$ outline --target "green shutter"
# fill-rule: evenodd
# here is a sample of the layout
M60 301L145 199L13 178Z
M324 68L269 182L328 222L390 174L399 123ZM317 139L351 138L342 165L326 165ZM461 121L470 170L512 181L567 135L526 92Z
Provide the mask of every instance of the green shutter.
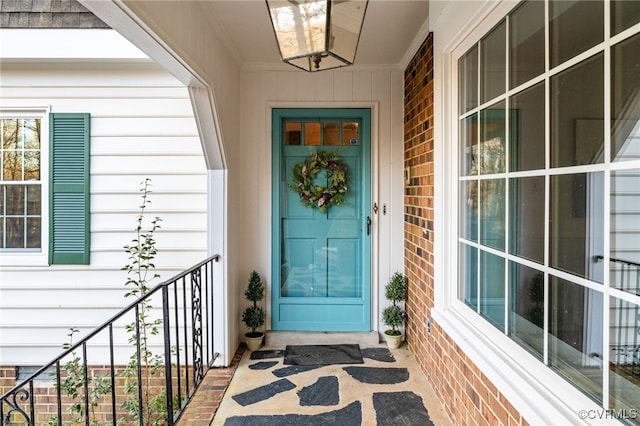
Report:
M90 123L90 115L82 113L51 113L50 118L50 219L49 264L89 264L90 233L89 224L90 220L89 205Z

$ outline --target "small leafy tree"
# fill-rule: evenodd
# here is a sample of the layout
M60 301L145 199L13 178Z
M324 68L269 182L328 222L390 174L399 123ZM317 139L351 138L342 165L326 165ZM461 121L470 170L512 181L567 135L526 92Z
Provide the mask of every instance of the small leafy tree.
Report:
M396 336L402 333L398 330L403 324L406 317L406 313L399 304L401 302L406 300L407 294L407 282L406 278L402 273L395 272L385 287L385 297L392 302L392 305L383 309L382 314L384 324L392 328L385 331L386 334Z
M259 274L255 270L251 272L247 288L244 294L246 299L253 303L243 311L242 320L252 332L246 334L249 337L259 337L262 333L255 331L264 324L266 315L264 309L256 304L263 299L265 291L264 285Z
M139 359L137 350L131 356L128 364L121 374L125 381L124 391L130 397L123 402L122 406L137 423L142 416L143 425L161 425L166 423L166 391L161 391L156 393L152 392L152 379L164 377L164 358L160 355L154 354L150 346L151 337L159 334L162 323L162 318L153 318L152 313L153 308L149 301L145 299L138 306L137 328L135 322L128 324L125 328L130 335L128 342L137 349L139 343ZM141 183L142 201L139 214L137 219L136 236L128 245L124 246L125 252L129 255L128 259L129 263L122 268L129 275L125 284L131 288L124 297L142 297L151 289L150 283L160 277L155 271L154 259L157 254L155 233L160 227L161 218L157 217L151 220L146 231L144 221L146 208L151 202L149 198L151 182L148 177ZM142 401L138 397L138 387L142 387ZM142 384L138 380L138 369L141 370Z
M89 424L92 426L97 426L100 424L96 418L96 409L105 395L111 392L113 388L109 375L89 377L85 374L85 366L75 350L71 352L71 359L64 364L62 368L66 374L58 386L57 382L54 388L60 389L61 393L69 397L71 403L69 410L72 416L71 424ZM72 326L67 335L69 338L69 342L63 345L63 349L68 350L73 344L73 335L80 331ZM59 425L58 417L53 417L48 420L48 425ZM88 396L84 394L85 380L89 389ZM85 405L86 401L90 411L86 412ZM57 375L54 371L53 376Z

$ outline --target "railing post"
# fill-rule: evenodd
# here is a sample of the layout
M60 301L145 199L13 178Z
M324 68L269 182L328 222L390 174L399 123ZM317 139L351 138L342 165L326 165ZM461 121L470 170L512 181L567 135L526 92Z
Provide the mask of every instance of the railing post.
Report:
M191 295L192 325L192 342L193 375L194 387L197 387L203 376L202 351L202 337L202 293L201 288L202 282L201 269L196 269L191 274Z
M170 329L169 298L168 289L168 284L162 287L162 301L163 323L164 347L165 378L166 394L167 418L168 425L173 425L173 415L174 411L173 404L172 373L171 352Z
M144 408L145 406L143 396L142 366L142 351L140 339L141 335L140 322L140 309L139 304L136 304L134 309L135 315L135 325L136 347L137 381L138 403L139 425L144 426ZM144 300L139 303L145 303Z

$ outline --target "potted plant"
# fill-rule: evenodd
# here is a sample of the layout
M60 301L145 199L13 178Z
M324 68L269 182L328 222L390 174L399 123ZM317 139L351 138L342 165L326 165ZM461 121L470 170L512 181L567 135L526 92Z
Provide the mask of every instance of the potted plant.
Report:
M255 351L260 348L264 333L256 330L265 324L265 310L260 306L258 306L258 302L262 300L264 296L265 288L263 283L259 274L255 270L251 272L247 288L244 294L246 299L253 303L245 309L242 314L242 320L251 331L245 334L247 347L251 351Z
M391 306L384 308L382 312L383 323L391 328L384 331L385 340L390 348L398 348L402 340L402 334L399 329L403 324L406 317L405 312L399 303L406 300L407 294L407 279L402 273L395 272L385 287L385 297L392 302Z

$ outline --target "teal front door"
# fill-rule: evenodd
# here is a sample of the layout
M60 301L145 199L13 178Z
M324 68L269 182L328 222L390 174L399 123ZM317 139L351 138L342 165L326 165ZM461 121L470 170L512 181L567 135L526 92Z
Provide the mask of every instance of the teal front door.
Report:
M371 327L371 296L370 261L371 254L370 183L370 109L273 109L272 121L273 161L273 228L272 330L325 331L369 331Z

